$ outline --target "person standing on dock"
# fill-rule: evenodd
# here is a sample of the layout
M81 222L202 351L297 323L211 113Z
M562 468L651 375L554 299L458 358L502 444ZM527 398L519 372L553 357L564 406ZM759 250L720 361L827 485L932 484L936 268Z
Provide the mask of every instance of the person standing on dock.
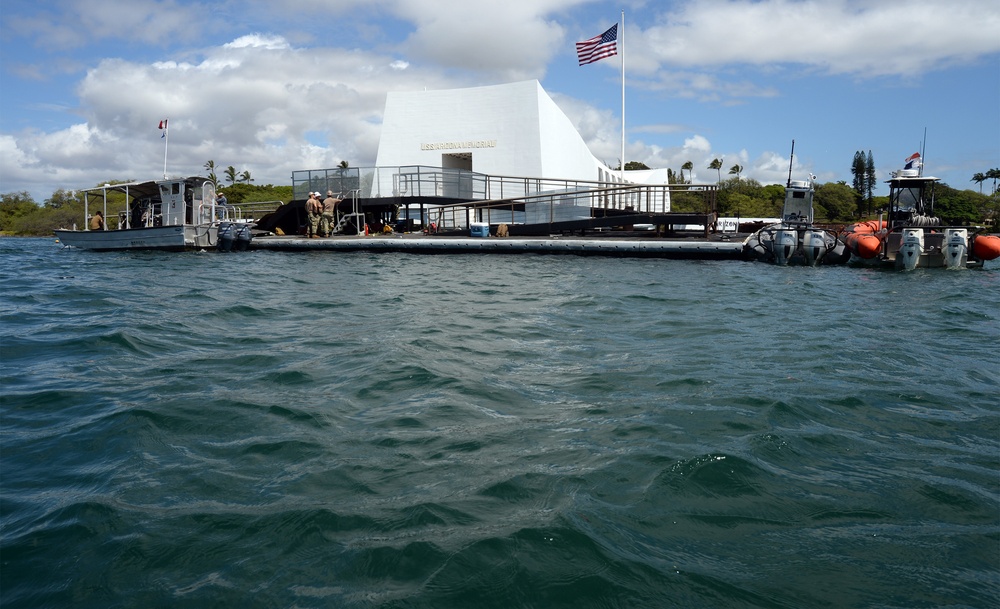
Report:
M307 238L319 238L318 232L322 206L320 201L318 192L310 192L310 196L305 205L307 214Z
M328 190L326 199L323 200L322 207L322 212L320 222L320 236L326 237L330 237L335 226L335 216L337 204L342 200L333 196L333 192Z

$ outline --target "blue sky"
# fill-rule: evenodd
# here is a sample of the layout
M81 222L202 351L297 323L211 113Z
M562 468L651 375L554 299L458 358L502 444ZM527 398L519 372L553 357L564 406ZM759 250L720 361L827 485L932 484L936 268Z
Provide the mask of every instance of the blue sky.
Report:
M625 16L626 160L676 169L691 160L696 181L715 182L712 158L743 166L743 175L771 184L787 179L791 140L796 140L794 178L813 173L822 181L851 180L850 165L856 150L872 151L881 180L926 142L926 172L958 188L978 189L970 177L1000 164L1000 4L993 0L702 0L601 2L586 0L315 0L194 2L186 0L3 0L0 21L0 193L27 191L40 203L56 190L88 187L112 179L154 179L162 174L164 149L157 123L170 118L168 173L201 175L206 160L252 173L257 183L289 184L292 171L335 166L345 159L352 166L374 165L386 92L466 87L536 79L565 111L597 157L614 166L621 155L620 56L578 67L573 44L599 34Z

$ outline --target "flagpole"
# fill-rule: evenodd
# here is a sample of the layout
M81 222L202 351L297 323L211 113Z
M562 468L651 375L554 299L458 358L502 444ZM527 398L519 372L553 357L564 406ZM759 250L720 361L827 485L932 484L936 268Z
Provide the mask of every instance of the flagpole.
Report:
M169 138L169 128L168 119L165 119L164 124L164 138L165 142L164 153L164 160L163 179L166 180L167 178L167 154Z
M621 31L619 36L621 44L621 79L622 89L621 94L622 114L621 119L622 123L621 142L621 179L624 184L625 166L625 144L626 140L625 131L625 49L624 39L625 19L624 9L621 12Z

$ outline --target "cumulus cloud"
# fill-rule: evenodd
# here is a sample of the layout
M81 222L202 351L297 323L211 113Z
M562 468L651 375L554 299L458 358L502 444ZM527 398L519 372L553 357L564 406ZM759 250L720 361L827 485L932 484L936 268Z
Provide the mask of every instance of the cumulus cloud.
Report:
M90 70L76 88L85 122L48 133L20 133L4 142L5 183L29 176L47 182L86 175L86 169L100 169L102 173L72 187L85 186L110 178L147 179L161 173L164 149L157 123L167 117L170 122L166 169L172 174L200 174L206 161L250 171L256 183L288 183L293 170L336 166L344 159L354 166L374 163L386 90L390 89L447 88L455 84L427 70L404 69L398 60L379 54L338 48L296 49L280 37L254 34L206 51L199 62L162 61L149 64L107 58Z
M634 68L651 73L661 68L698 66L707 67L740 64L763 66L773 64L800 65L828 73L874 77L888 75L914 75L946 66L956 61L972 59L1000 51L1000 13L992 0L973 0L947 3L929 0L881 0L877 2L854 0L702 0L678 4L658 17L658 24L640 31L633 43L640 58Z

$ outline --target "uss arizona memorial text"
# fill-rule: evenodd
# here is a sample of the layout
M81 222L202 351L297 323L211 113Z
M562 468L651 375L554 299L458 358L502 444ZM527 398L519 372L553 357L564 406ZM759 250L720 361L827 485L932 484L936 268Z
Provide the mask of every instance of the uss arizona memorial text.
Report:
M471 148L494 148L498 145L496 140L476 140L472 141L461 141L451 142L429 143L421 143L420 148L424 150L464 149Z

